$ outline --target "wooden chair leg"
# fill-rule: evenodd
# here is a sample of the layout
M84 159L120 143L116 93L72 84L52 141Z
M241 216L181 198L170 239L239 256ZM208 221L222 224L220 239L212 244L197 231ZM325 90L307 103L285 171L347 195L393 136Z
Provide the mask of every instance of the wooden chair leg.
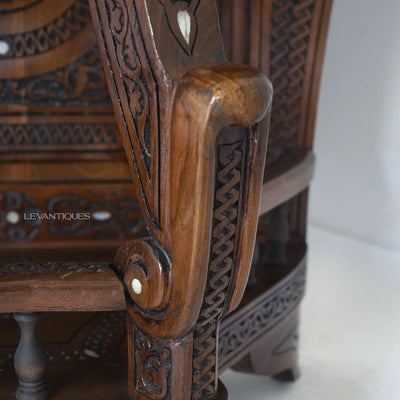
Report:
M15 396L19 400L44 400L48 398L48 395L45 378L46 364L47 362L45 353L36 335L36 327L41 317L41 313L15 313L14 317L21 329L21 336L19 344L14 357L14 365L18 380L19 385Z
M228 400L228 392L220 380L216 386L216 342L212 339L207 341L208 348L199 354L199 349L195 350L196 340L194 331L183 337L175 339L165 339L153 336L145 332L136 325L132 318L129 314L127 318L129 363L129 390L132 397L138 400L176 399L183 400L189 399L198 400L208 399L219 400ZM201 363L201 370L194 371L199 367L196 363ZM198 379L195 378L196 372Z

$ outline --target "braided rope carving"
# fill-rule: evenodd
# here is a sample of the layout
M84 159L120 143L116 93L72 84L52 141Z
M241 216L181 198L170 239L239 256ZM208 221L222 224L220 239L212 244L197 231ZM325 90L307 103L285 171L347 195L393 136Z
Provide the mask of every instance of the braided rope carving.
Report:
M274 86L274 98L271 116L271 126L268 159L271 164L275 162L291 147L296 147L301 123L301 114L305 85L306 68L308 57L308 51L315 0L296 0L289 2L285 0L274 0L272 8L271 52L270 59L270 76Z
M118 148L120 146L117 138L118 128L116 124L112 123L101 124L99 123L74 123L70 124L8 124L0 125L0 147L7 146L15 146L17 151L22 151L22 146L26 151L26 147L45 146L52 146L57 145L62 146L103 145L107 150L111 144ZM6 151L10 151L6 147Z
M210 259L207 287L197 326L194 333L193 370L193 379L192 400L208 399L213 394L216 378L216 359L215 352L216 348L218 320L221 316L226 299L233 267L235 242L237 229L237 218L240 200L240 192L242 173L241 169L243 158L243 141L227 145L220 145L219 151L216 186Z

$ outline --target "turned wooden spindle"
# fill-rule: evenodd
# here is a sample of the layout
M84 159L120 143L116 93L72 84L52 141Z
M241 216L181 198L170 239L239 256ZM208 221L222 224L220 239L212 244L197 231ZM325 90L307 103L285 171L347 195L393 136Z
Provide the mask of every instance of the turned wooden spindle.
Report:
M46 355L36 335L36 327L41 317L41 313L14 313L14 318L20 327L21 333L20 341L14 357L14 365L18 380L19 385L15 397L19 400L44 400L48 398L45 376L46 368Z

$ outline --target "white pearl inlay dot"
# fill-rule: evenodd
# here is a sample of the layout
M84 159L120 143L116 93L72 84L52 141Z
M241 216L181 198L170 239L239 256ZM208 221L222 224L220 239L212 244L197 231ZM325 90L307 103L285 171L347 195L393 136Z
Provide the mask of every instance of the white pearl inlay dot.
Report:
M142 286L141 282L137 279L135 279L137 278L133 279L131 284L132 286L132 288L135 294L141 294L142 290Z
M191 24L191 19L189 13L185 10L180 10L177 14L177 21L183 36L186 42L189 44L190 40Z
M10 47L8 43L2 40L0 40L0 55L4 55L8 53L10 49Z
M84 349L85 354L92 358L99 358L99 355L94 351L90 349Z
M111 218L112 216L111 212L107 211L96 211L92 213L93 220L94 219L98 221L105 221Z
M10 224L15 224L19 222L20 218L19 214L15 211L10 211L6 214L6 218L7 222L12 223Z

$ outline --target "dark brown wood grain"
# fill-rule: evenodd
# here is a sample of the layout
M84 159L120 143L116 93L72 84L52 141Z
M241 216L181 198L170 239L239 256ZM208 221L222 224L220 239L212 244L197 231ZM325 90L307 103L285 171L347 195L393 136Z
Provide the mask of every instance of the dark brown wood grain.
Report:
M108 2L103 0L90 2L108 84L134 180L150 236L145 240L131 242L120 250L116 258L117 273L126 288L128 312L131 316L128 331L130 363L130 391L137 398L179 398L208 399L217 393L217 342L219 321L223 315L237 307L244 293L254 248L265 159L272 89L267 79L255 70L245 66L214 62L224 60L215 4L209 0L176 4L170 1ZM150 357L155 358L158 367L153 379L156 383L147 380Z

